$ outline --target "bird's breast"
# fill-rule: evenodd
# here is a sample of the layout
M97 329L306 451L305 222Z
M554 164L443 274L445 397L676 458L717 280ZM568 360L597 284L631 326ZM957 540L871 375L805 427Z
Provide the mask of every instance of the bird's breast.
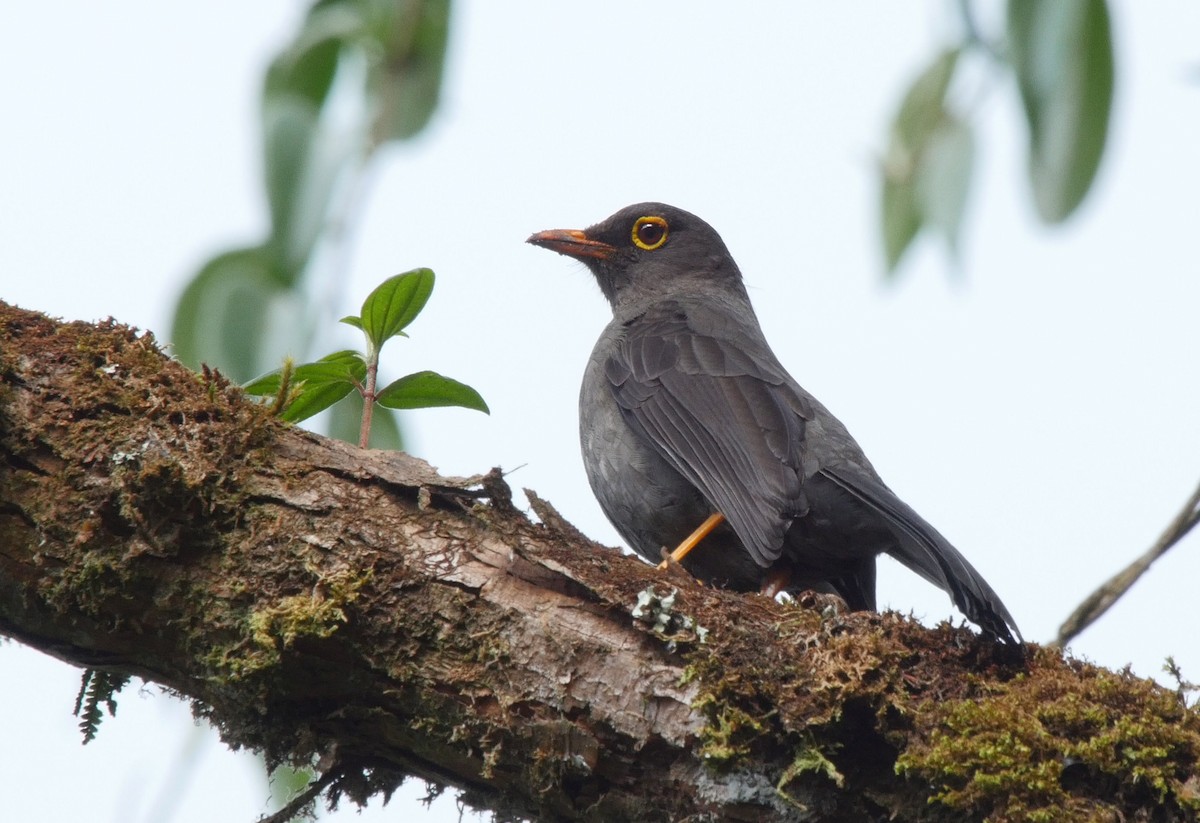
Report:
M580 395L580 438L582 455L589 482L606 516L630 547L652 563L660 560L662 548L674 548L714 511L699 491L670 464L642 434L628 423L614 396L605 373L605 366L615 343L606 335L597 345L586 369ZM727 523L711 535L683 564L701 579L742 590L756 590L762 574Z

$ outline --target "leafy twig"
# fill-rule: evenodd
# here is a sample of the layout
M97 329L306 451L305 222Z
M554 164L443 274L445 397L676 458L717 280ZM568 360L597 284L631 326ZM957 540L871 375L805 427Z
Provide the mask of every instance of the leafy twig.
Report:
M404 330L420 313L431 295L435 280L434 273L425 267L390 277L370 293L363 304L360 315L343 317L341 321L362 331L366 339L366 353L347 350L332 353L315 362L293 367L288 360L282 368L249 382L244 388L247 393L259 396L274 396L273 409L282 419L298 422L327 409L357 389L364 401L358 446L367 448L375 403L394 410L456 405L489 413L488 407L479 393L469 386L431 371L416 372L394 381L381 389L377 388L379 357L383 344L395 337L406 337Z

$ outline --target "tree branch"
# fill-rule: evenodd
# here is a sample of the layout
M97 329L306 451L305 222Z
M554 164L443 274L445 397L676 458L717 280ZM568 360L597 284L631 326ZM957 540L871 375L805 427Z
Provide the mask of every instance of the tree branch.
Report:
M1200 485L1198 485L1184 506L1152 546L1128 566L1109 579L1083 601L1062 624L1054 643L1059 648L1063 648L1072 640L1098 619L1128 591L1155 561L1175 545L1200 522Z
M0 304L0 632L75 664L151 679L187 698L231 746L261 749L270 761L318 765L332 800L389 793L408 775L459 788L468 804L541 820L1024 820L1050 809L1064 821L1109 813L1132 820L1197 819L1200 720L1171 690L1033 648L1025 660L1001 660L997 648L963 628L926 629L897 615L840 614L668 581L652 568L559 527L534 524L515 508L499 472L468 479L446 478L408 455L358 449L280 424L215 373L194 374L162 356L150 336L115 324L64 324Z

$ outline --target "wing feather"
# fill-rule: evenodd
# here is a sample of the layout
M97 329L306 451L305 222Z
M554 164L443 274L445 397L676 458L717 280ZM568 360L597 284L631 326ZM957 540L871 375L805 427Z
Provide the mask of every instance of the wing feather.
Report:
M670 464L699 489L715 510L723 513L760 567L770 566L783 551L784 536L793 519L807 511L803 495L802 452L804 441L803 399L795 398L785 372L773 357L747 355L747 351L770 351L736 338L737 326L716 322L703 305L684 307L673 301L662 301L627 325L627 334L605 368L611 389L628 423L651 443Z

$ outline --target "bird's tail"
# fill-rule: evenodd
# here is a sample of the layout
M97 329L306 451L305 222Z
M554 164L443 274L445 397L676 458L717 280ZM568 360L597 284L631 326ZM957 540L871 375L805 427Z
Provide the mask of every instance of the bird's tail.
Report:
M1008 644L1021 642L1022 638L1014 620L1000 598L982 576L951 543L881 482L866 477L855 477L852 481L836 473L826 472L844 490L885 517L896 539L896 545L889 553L906 566L949 594L956 607L988 634Z

